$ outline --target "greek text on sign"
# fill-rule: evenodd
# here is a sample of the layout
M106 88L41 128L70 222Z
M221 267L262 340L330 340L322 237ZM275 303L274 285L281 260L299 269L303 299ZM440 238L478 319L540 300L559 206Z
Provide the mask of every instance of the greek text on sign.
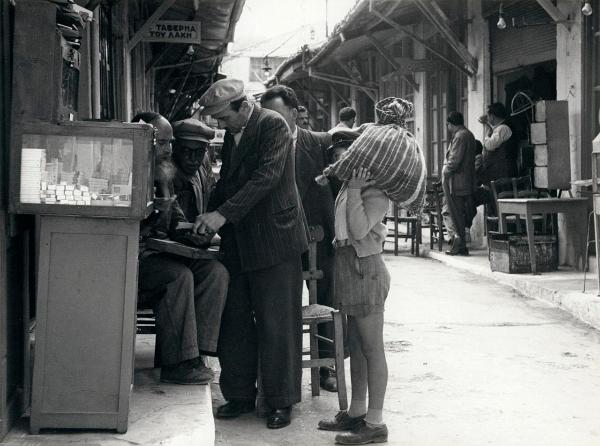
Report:
M198 44L201 42L201 22L197 21L158 21L145 33L142 41L157 42L181 43Z

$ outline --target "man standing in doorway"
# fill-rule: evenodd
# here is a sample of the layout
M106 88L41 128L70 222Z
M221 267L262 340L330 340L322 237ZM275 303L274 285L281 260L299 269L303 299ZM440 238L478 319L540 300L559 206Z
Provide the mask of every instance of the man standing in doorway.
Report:
M242 80L224 79L214 83L200 99L203 114L212 115L226 131L222 152L223 166L209 208L214 210L197 217L194 229L201 233L207 230L220 232L224 261L230 272L231 280L221 327L218 352L221 365L220 387L227 403L217 409L216 417L232 418L254 410L258 361L259 356L265 400L272 411L267 419L267 428L281 428L290 424L292 405L301 400L302 315L302 269L301 254L308 248L304 218L295 183L292 137L287 124L278 113L262 109L247 98Z
M445 252L449 255L468 255L465 236L465 225L473 219L472 213L474 209L473 202L473 193L475 189L475 139L473 133L464 127L464 119L462 114L458 112L450 112L447 118L447 127L452 139L446 153L445 163L442 172L442 182L444 195L455 234L451 250Z
M323 228L324 236L323 240L317 244L317 266L323 273L323 278L317 281L317 303L334 308L333 289L332 283L333 277L334 253L332 244L334 237L334 199L330 188L321 186L316 183L315 178L320 175L328 164L325 158L326 150L331 144L331 136L326 133L312 132L296 126L298 103L297 97L293 89L282 85L277 85L267 90L261 97L261 105L265 108L278 112L286 121L291 130L294 143L295 165L296 182L306 217L309 226L319 226ZM331 392L337 391L337 382L333 373L327 368L323 367L320 371L320 386L324 389ZM319 356L323 358L335 356L331 344L324 341L319 341ZM319 324L319 334L333 340L333 323ZM303 268L308 271L308 253L303 254Z

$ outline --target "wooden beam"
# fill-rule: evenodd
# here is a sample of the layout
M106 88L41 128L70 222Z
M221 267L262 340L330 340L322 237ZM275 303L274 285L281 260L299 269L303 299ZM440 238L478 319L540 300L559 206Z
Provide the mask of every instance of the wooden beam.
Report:
M409 27L404 26L400 25L391 19L382 15L382 14L375 10L374 9L371 13L387 23L393 28L409 37L413 40L422 45L438 57L459 70L467 74L471 75L468 69L464 66L455 62L451 59L446 56L427 42L416 35L412 31Z
M464 63L470 75L477 73L478 69L478 63L476 58L472 56L468 50L460 41L454 32L450 27L448 23L448 19L435 0L431 0L427 3L423 0L414 0L414 2L424 15L440 32L450 47L454 50Z
M371 89L374 90L370 91L363 86L362 86L361 82L353 72L343 63L340 60L336 59L336 62L340 67L349 77L353 79L355 86L361 89L366 95L370 97L373 102L378 102L376 97L377 89ZM374 91L376 92L374 95L373 92ZM361 75L362 79L362 74L358 73Z
M399 0L396 0L389 8L382 12L383 15L387 17L391 15L400 5L403 2ZM383 22L381 19L377 19L366 27L366 31L368 32L370 31L378 25ZM374 9L374 7L373 0L370 0L369 7L370 11Z
M308 97L316 103L317 107L321 109L325 114L328 114L330 112L326 108L311 92L307 90L305 93Z
M331 75L326 73L315 72L309 68L309 76L316 79L331 83L336 83L342 85L358 88L360 89L375 102L377 101L376 94L379 91L375 88L365 86L352 81L347 80L343 80L338 76Z
M350 103L351 101L346 98L336 89L334 84L330 83L329 84L330 88L339 99L344 102Z
M552 19L555 23L566 22L568 19L566 15L559 9L553 4L551 0L537 0L537 2L545 11Z
M147 74L158 62L166 53L172 50L172 45L174 44L166 44L162 50L158 52L146 66L145 70Z
M162 0L159 7L155 10L153 14L148 18L141 28L137 30L135 34L130 39L127 46L128 51L130 51L141 41L143 36L163 15L175 2L177 0Z
M373 35L369 33L365 36L375 48L392 66L396 72L401 72L401 67L391 55L387 52L383 46ZM412 87L414 91L419 91L419 85L415 82L413 78L406 74L402 73L399 75Z

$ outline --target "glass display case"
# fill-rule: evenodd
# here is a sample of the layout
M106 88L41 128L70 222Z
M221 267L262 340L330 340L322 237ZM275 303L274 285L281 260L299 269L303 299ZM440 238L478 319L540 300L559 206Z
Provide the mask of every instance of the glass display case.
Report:
M36 122L19 124L14 134L11 162L11 211L19 213L54 215L75 215L91 217L117 217L139 219L145 218L152 209L153 187L153 127L147 124L139 124L89 121L85 122L62 122L58 123Z

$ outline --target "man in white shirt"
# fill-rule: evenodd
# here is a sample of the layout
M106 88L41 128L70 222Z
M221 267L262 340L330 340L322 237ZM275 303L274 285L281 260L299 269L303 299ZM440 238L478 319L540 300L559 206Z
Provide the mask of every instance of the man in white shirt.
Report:
M340 110L339 115L339 120L340 120L339 124L334 127L327 132L331 135L340 129L352 129L356 121L356 112L353 108L349 107L345 107Z
M476 165L480 181L485 184L500 178L516 176L516 149L512 131L510 127L507 123L508 114L502 103L494 103L488 106L487 115L480 118L487 131L483 143L483 153L476 161Z

